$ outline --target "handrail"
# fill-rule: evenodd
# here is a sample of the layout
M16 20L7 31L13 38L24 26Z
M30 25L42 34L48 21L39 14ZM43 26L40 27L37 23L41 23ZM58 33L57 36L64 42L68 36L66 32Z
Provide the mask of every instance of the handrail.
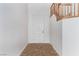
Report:
M58 20L62 20L60 19L66 18L79 17L79 3L53 3L50 8L50 16L54 15L52 14L56 15L57 19Z

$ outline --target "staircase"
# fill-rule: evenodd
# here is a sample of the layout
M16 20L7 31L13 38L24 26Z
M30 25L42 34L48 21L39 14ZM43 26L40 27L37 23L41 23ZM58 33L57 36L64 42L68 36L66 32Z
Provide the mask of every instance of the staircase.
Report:
M50 8L50 16L55 15L57 19L58 20L62 20L60 19L66 18L79 17L79 3L53 3Z
M21 54L21 56L58 56L57 52L56 52L52 46L48 43L29 43L26 47Z

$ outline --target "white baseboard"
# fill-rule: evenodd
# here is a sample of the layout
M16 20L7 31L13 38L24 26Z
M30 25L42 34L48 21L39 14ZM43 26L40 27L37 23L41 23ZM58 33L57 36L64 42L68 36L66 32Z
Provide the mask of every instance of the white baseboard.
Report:
M28 43L26 44L25 44L23 48L22 48L18 54L19 57L23 51L26 47Z
M59 52L54 45L55 44L51 44L55 50L58 54L60 56L62 56L62 52Z

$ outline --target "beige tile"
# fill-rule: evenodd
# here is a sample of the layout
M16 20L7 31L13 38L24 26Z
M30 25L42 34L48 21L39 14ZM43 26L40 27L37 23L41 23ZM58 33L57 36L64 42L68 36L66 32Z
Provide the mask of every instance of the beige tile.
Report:
M48 43L29 43L22 53L21 56L58 56L58 55L52 46Z

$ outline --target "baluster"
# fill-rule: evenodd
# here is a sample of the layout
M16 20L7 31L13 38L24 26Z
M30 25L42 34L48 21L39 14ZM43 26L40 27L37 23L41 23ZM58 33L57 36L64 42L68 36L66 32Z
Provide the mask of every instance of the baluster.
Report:
M51 12L52 10L52 15L55 14L55 4L52 5L52 9Z
M72 15L72 5L71 3L70 10L70 18Z
M53 3L50 8L50 15L51 17L54 13L55 15L55 4Z
M56 8L57 16L59 16L58 4L57 3Z
M53 12L53 3L50 8L50 18L52 16Z
M67 6L67 16L69 16L69 6Z
M65 12L65 15L63 16L66 16L66 6L64 6L65 10L64 8Z
M60 9L60 5L59 7L59 17L61 13L60 12L61 12Z
M64 16L63 13L63 3L62 6L62 18Z
M74 4L74 17L75 15L75 2Z
M79 2L78 4L78 17L79 15Z
M69 18L70 16L70 5L69 7Z
M75 3L75 16L78 16L78 3Z
M66 17L67 15L67 5L66 7Z
M63 17L63 7L61 3L61 17Z
M58 5L58 14L60 17L60 5Z

